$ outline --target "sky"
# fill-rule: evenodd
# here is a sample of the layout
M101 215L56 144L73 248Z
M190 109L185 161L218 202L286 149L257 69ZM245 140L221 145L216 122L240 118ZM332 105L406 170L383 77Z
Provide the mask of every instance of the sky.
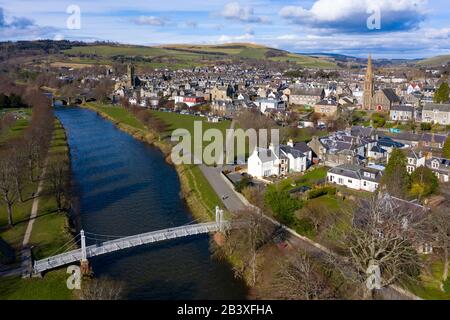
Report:
M337 53L363 57L370 53L377 58L420 58L450 53L450 8L448 0L234 0L229 1L223 0L132 0L69 0L0 0L0 41L31 40L42 39L96 41L110 41L128 44L150 45L169 44L219 44L233 42L251 42L299 53Z

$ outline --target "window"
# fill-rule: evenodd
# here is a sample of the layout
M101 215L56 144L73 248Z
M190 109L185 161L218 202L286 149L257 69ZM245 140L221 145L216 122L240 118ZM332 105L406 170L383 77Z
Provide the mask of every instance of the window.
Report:
M352 181L351 178L350 180L349 178L348 183L350 183L351 185Z
M343 184L343 179L341 178L339 178L338 181L339 184Z

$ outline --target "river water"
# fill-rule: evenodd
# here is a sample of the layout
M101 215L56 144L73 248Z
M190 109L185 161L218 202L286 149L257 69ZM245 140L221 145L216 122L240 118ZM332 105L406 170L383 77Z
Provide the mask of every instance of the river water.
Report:
M56 108L55 112L66 130L71 151L72 165L76 195L79 199L80 221L83 229L88 232L110 236L125 236L183 225L193 220L188 209L180 198L180 183L175 169L166 163L161 152L155 148L136 140L90 110L78 108ZM104 276L125 282L127 299L245 299L246 289L243 283L235 279L229 265L211 258L208 235L175 240L124 250L95 258L91 262L96 277ZM88 244L96 243L96 239L89 239Z

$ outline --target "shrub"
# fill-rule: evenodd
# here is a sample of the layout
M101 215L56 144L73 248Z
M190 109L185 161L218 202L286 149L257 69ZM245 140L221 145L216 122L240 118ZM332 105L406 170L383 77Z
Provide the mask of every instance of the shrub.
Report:
M325 186L323 187L317 188L309 191L308 195L308 199L314 199L320 197L324 195L330 195L334 196L336 193L336 188L331 186Z

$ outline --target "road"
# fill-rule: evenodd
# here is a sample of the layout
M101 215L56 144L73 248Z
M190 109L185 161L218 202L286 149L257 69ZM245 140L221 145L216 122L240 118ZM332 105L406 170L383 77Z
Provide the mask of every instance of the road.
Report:
M234 212L240 211L248 208L247 204L243 202L232 187L227 183L225 182L221 172L222 168L209 167L205 165L199 165L200 169L217 194L221 197L225 195L227 198L223 202L225 206L229 211ZM300 235L293 230L281 224L272 218L267 216L264 216L273 223L280 226L291 236L288 241L294 248L298 248L303 250L313 257L322 260L326 259L330 254L337 256L325 247L313 241L306 237ZM392 300L406 300L417 299L413 295L395 286L391 286L381 290L379 293L382 298Z
M222 200L225 206L228 210L232 212L236 212L241 211L247 208L247 207L235 193L233 189L226 183L222 177L221 168L210 167L202 164L198 166L216 193Z

